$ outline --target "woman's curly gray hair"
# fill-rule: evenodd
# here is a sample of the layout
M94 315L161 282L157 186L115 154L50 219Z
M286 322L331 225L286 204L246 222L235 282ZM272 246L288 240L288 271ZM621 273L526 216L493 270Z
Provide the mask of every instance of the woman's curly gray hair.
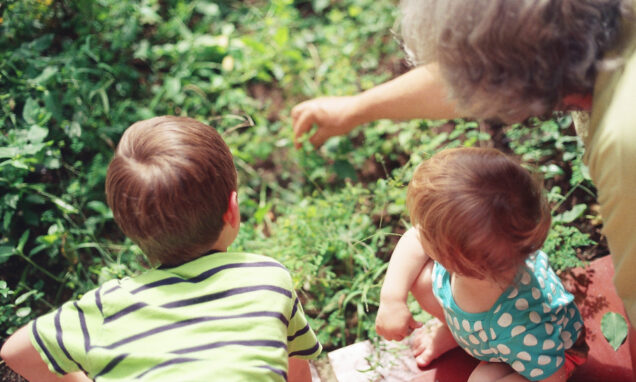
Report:
M435 61L439 63L443 78L449 86L450 95L457 103L460 111L473 117L513 122L551 112L567 94L591 92L605 52L612 47L621 27L621 21L631 13L631 0L401 0L401 31L407 53L415 66Z

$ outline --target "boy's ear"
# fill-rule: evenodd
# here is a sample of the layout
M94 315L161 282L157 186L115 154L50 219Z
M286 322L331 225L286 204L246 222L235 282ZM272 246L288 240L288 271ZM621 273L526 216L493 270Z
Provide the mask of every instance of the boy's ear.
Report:
M228 206L227 210L223 215L223 221L228 224L234 228L237 228L240 224L240 214L237 197L237 191L232 191L229 197Z

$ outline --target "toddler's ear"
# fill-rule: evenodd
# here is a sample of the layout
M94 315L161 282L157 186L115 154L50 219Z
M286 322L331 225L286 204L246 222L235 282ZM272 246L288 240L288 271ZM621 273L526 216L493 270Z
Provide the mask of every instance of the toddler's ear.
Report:
M238 205L237 194L236 190L231 192L228 202L228 207L226 211L223 215L223 221L228 224L234 228L237 228L240 224L240 213Z

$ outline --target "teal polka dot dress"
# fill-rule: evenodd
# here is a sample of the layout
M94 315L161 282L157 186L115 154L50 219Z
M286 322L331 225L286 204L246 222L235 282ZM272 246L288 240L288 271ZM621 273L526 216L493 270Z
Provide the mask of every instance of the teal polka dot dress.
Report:
M450 286L450 275L443 266L436 262L433 269L433 291L444 310L446 321L457 342L467 353L480 360L491 362L505 362L520 374L531 381L545 379L561 368L565 361L565 351L574 345L583 327L583 321L570 293L565 290L559 279L549 266L546 253L539 251L528 258L518 273L515 282L502 294L489 311L480 313L470 313L462 311L455 303Z

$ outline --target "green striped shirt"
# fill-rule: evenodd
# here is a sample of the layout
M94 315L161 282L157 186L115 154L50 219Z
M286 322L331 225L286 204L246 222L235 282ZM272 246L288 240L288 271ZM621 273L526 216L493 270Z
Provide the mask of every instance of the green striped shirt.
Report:
M160 381L283 381L287 379L288 356L316 358L322 349L307 322L287 269L277 261L265 256L242 253L216 253L201 257L178 267L152 270L136 277L109 281L75 301L68 302L56 310L31 322L31 341L52 371L61 374L82 370L96 381L121 380Z

